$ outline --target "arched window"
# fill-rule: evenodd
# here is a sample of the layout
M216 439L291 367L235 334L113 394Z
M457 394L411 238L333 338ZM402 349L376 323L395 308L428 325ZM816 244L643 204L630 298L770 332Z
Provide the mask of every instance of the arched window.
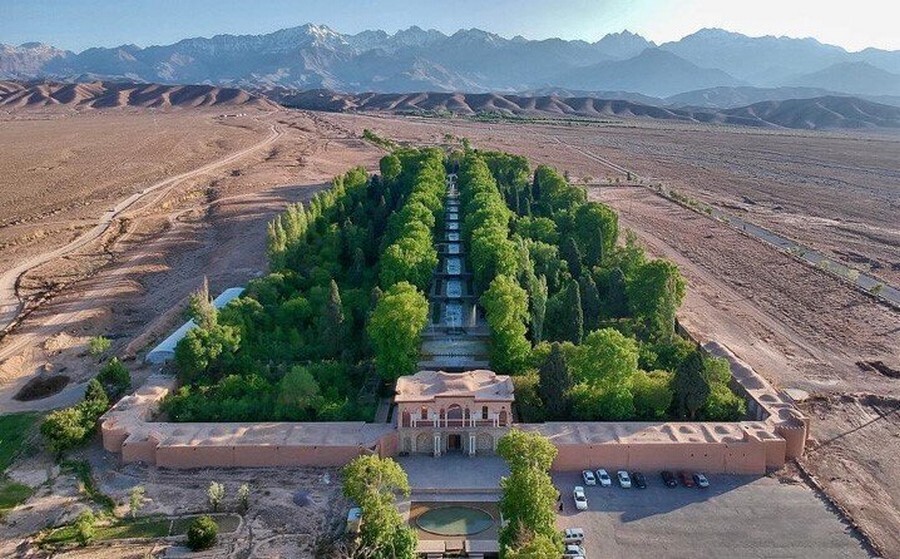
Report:
M423 406L421 408L421 420L427 420L428 418L428 411L427 407Z

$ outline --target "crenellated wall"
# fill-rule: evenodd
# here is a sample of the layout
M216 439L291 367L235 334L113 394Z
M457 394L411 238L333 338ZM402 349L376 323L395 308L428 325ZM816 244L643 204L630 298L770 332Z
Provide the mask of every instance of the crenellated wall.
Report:
M417 451L414 441L425 435L430 442L437 433L442 436L443 452L448 451L446 435L456 433L476 436L477 452L490 452L510 424L510 401L480 401L464 396L438 397L426 402L399 402L396 415L399 425L355 422L314 423L171 423L151 421L159 403L174 386L174 378L155 374L134 393L118 402L101 420L102 441L107 451L121 453L123 462L141 462L169 468L307 466L342 466L360 454L395 456L402 451ZM590 468L659 470L664 469L701 470L712 473L761 474L803 454L809 431L809 419L799 412L790 400L724 347L711 341L703 346L710 354L727 359L731 366L735 391L747 400L749 420L738 422L554 422L511 426L544 434L559 450L554 466L555 470L576 470ZM413 427L411 417L420 417L423 404L428 410L429 421ZM464 419L466 407L475 421L474 427ZM489 421L483 422L481 408L488 405ZM467 439L461 443L464 451L470 447Z

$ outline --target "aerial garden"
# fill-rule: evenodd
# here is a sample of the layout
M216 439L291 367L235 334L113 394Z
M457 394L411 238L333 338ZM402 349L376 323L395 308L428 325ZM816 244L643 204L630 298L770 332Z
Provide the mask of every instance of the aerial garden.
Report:
M675 315L684 295L684 281L673 263L648 257L629 233L620 237L616 212L598 202L588 201L585 189L571 184L556 170L541 165L533 170L525 158L497 152L403 148L383 157L377 175L357 168L334 180L333 187L316 195L307 205L294 204L268 226L270 274L250 282L244 295L217 312L204 291L193 298L189 310L197 324L176 349L176 368L181 387L165 400L161 409L171 421L317 421L372 420L378 394L388 394L393 379L416 371L420 335L430 319L426 293L438 262L434 233L441 230L447 171L458 172L463 236L480 305L491 334L491 368L514 377L519 417L522 421L573 420L737 420L744 416L744 402L730 390L728 362L708 356L695 343L679 335Z

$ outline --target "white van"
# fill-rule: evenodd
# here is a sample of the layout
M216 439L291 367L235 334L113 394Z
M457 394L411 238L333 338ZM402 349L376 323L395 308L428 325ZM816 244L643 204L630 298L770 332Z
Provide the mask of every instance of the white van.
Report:
M584 540L584 531L580 528L568 528L563 531L564 541L565 544L572 544L581 545Z

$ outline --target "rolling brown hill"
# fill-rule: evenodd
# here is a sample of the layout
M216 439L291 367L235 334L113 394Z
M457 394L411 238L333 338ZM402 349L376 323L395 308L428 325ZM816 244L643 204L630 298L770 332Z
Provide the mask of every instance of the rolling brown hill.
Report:
M900 108L871 102L851 97L829 96L815 98L765 102L727 110L663 107L623 100L612 100L581 96L567 97L553 95L535 96L430 92L386 94L381 93L345 94L324 90L295 91L278 88L265 91L263 95L285 106L309 110L340 112L385 112L405 114L452 114L465 116L494 115L502 117L573 118L640 118L702 123L715 123L774 128L811 129L900 128Z
M266 99L237 88L229 88L206 85L169 85L124 83L99 81L87 83L26 83L3 81L0 85L0 107L13 108L60 106L87 108L141 107L152 108L231 106L242 106L258 108L276 108L275 104Z

